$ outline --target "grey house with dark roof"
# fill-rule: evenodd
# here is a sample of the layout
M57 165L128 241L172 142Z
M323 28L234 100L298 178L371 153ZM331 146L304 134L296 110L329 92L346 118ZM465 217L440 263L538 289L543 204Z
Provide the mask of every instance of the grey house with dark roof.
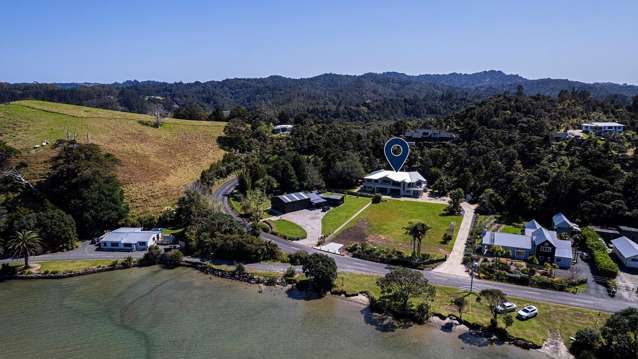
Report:
M532 220L525 225L525 234L514 234L498 232L485 231L482 238L482 246L485 254L494 246L499 246L505 249L508 253L508 257L522 260L526 260L533 255L541 262L555 263L561 268L565 269L570 267L573 259L573 255L571 241L558 239L556 232L547 230L534 220Z

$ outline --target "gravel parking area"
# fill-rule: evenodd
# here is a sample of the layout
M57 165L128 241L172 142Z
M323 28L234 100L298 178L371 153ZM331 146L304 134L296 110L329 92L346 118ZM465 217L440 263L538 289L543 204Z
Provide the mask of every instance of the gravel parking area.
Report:
M307 232L307 238L296 242L301 244L313 247L317 245L317 243L321 236L321 221L323 217L327 212L323 212L319 209L311 210L305 209L298 211L287 213L278 217L279 218L285 219L295 223L302 227Z

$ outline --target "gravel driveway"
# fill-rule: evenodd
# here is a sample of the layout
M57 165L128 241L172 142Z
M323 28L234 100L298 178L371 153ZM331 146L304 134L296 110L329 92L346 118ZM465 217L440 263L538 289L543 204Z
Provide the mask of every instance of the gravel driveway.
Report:
M317 245L317 243L321 236L321 221L323 217L327 212L323 212L319 209L312 210L304 209L298 211L287 213L278 217L295 223L302 227L307 232L307 238L296 242L304 245L313 247Z

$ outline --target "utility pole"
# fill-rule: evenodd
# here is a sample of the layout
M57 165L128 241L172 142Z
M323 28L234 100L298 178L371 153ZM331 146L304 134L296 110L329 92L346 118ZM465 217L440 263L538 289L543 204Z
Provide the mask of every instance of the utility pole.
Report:
M470 271L471 282L470 283L470 295L473 291L473 282L476 269L478 265L478 263L473 259L472 258L472 263Z

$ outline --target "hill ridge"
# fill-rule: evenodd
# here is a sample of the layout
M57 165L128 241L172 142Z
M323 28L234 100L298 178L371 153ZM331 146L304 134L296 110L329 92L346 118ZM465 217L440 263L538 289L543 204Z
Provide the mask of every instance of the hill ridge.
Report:
M17 161L25 161L28 165L23 174L30 180L38 181L48 169L50 159L56 152L50 145L33 148L47 138L51 144L56 140L65 137L65 131L69 129L77 133L79 142L86 142L85 133L89 133L89 142L97 144L120 160L121 164L116 170L116 175L123 185L126 199L133 215L158 214L164 207L174 205L184 187L197 179L202 171L221 158L223 153L216 144L216 139L223 131L224 123L216 122L167 119L159 130L143 123L152 121L152 116L58 103L25 100L0 105L0 138L22 152Z

